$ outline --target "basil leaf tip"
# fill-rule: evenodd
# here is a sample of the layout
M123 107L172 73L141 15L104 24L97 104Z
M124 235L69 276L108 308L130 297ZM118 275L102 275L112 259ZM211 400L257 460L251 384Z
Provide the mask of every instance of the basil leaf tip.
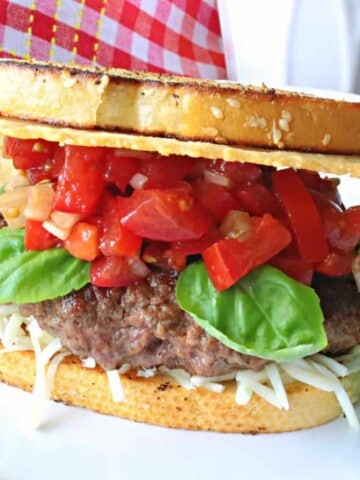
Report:
M24 244L24 230L12 230L3 227L0 231L0 303L33 303L66 295L73 290L78 290L90 281L90 263L72 257L65 249L57 248L41 251L25 251Z
M219 292L212 285L203 262L190 264L180 275L176 287L176 297L180 307L191 315L194 320L210 335L235 351L275 361L288 361L316 353L327 345L327 338L323 323L324 319L318 296L313 289L292 279L279 270L268 265L258 267L227 290Z

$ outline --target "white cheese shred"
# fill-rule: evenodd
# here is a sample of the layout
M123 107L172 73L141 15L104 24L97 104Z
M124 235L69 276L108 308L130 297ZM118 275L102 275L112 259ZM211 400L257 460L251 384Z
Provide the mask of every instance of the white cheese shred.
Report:
M106 371L107 376L110 390L112 395L112 398L113 402L122 402L126 401L125 393L123 387L120 376L119 370L108 370L110 371Z

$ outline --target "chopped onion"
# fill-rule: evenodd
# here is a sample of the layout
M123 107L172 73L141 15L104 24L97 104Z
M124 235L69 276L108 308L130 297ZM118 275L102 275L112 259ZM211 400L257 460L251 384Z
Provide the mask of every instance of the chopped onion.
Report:
M0 211L5 219L10 229L16 229L23 228L25 224L25 220L24 211L26 205L30 190L31 186L25 186L23 187L19 187L11 191L6 192L0 196Z
M129 182L130 186L136 190L138 189L142 189L144 185L148 180L148 178L147 176L140 173L137 173L133 175Z
M27 219L39 221L44 221L48 219L50 215L52 207L55 194L54 188L51 183L46 183L35 185L30 187L26 205L24 210L24 214Z
M59 227L64 230L70 230L81 218L81 214L63 212L55 210L51 213L51 214L50 218L53 223Z
M129 257L128 260L128 264L131 270L136 276L140 278L144 278L148 275L149 275L150 271L144 262L139 259Z
M30 181L27 176L24 175L20 173L15 175L14 175L10 178L5 187L5 191L8 192L8 191L12 191L17 188L31 185Z
M204 178L205 182L210 183L211 183L226 187L231 187L231 179L228 177L219 173L214 172L210 170L204 170Z
M60 227L51 221L44 221L42 224L43 228L53 235L61 240L66 240L68 237L70 233L70 229L64 229Z
M230 210L227 214L220 227L220 232L227 238L232 238L237 239L242 241L249 237L251 232L252 228L250 221L250 217L248 213L243 211L235 210Z

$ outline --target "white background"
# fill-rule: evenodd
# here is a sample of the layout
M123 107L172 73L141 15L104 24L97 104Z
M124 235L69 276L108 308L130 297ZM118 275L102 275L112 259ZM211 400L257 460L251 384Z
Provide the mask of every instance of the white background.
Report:
M229 78L243 83L258 84L265 83L271 87L279 87L287 85L328 89L346 92L360 92L360 0L218 0L220 18Z

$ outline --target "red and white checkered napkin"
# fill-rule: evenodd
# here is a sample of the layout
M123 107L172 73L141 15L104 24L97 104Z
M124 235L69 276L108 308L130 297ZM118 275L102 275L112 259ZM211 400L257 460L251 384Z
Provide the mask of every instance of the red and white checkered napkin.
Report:
M0 0L0 57L16 57L84 64L93 64L159 72L168 72L203 78L225 78L226 74L216 0L41 0Z

